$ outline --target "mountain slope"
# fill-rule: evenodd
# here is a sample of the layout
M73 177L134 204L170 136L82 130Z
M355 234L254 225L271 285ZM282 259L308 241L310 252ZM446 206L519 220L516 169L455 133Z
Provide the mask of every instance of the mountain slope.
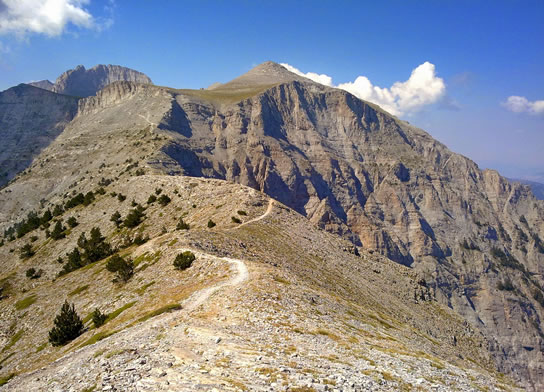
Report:
M54 139L58 136L64 127L75 115L77 111L77 99L72 97L52 93L43 89L23 84L0 92L0 137L2 141L0 145L0 187L12 179L16 174L29 166L35 156Z
M415 272L376 255L350 253L350 243L308 224L307 219L252 189L219 180L184 177L136 175L124 172L88 205L70 208L57 218L65 222L75 216L79 224L66 232L66 237L58 240L47 239L43 230L36 230L0 248L5 298L1 299L2 375L15 374L3 389L14 391L84 388L155 391L164 388L178 390L261 390L306 387L321 389L328 384L347 390L367 389L454 388L466 391L484 387L517 390L510 381L494 371L484 337L450 310L436 302ZM108 242L137 263L134 276L125 284L112 282L113 275L105 269L106 259L55 278L62 267L56 260L77 245L80 234L99 227ZM58 348L47 345L47 332L64 298L74 303L83 318L97 308L112 315L100 329L90 328L68 345ZM144 221L135 228L117 227L108 219L117 210L126 218L132 200L146 207ZM190 249L198 258L186 271L176 271L171 264L176 255ZM38 237L32 244L36 254L21 263L13 249L18 250L32 234ZM158 193L172 198L167 206L147 202L149 196ZM25 278L25 270L32 266L43 269L41 277L34 279ZM122 245L138 234L151 237L143 244ZM180 216L191 226L187 231L175 229ZM85 180L74 190L85 191L92 182ZM113 192L129 196L125 202L109 195ZM210 229L207 224L211 218L217 225ZM232 216L240 218L241 224L232 221ZM43 209L54 207L48 201Z
M491 353L497 367L517 380L528 389L539 390L543 386L542 335L540 323L543 316L542 279L544 225L542 202L535 199L528 187L509 183L496 172L482 171L470 160L452 152L424 132L343 91L322 86L267 63L234 82L209 90L177 90L127 82L112 83L94 96L80 101L78 115L55 142L45 150L28 172L0 194L2 222L13 224L22 211L36 208L42 198L56 204L76 187L86 191L94 189L102 177L109 179L122 178L141 169L148 173L162 173L226 179L260 190L307 217L310 221L371 251L376 251L412 269L439 302L450 307L484 337L483 347Z

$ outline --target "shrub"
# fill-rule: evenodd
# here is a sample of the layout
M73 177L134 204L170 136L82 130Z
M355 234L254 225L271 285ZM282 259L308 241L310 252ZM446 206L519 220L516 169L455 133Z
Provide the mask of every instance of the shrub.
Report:
M91 204L95 199L94 193L91 191L86 194L85 193L84 199L82 204L85 206L87 206Z
M56 317L54 321L55 327L49 331L49 340L53 346L61 346L75 339L82 333L84 325L81 319L77 313L73 304L70 305L66 300L60 312Z
M108 316L107 314L103 314L97 307L92 314L92 318L93 324L95 328L98 328L104 324Z
M180 218L176 226L176 229L179 230L189 230L190 226L185 222L184 222L183 218Z
M72 228L76 227L79 223L77 221L75 217L69 217L67 221L67 224Z
M246 216L247 214L247 212L242 210L238 210L237 213L241 216Z
M43 270L39 269L41 270L36 271L35 268L29 268L26 272L26 277L28 277L30 279L37 279L41 277L43 273Z
M238 224L242 223L240 222L242 221L238 218L233 216L234 217L231 217L232 222Z
M90 233L90 238L91 239L87 240L85 233L82 233L78 240L78 246L83 249L85 261L88 263L91 263L102 259L112 254L112 250L110 244L105 241L105 237L102 236L99 228L94 226Z
M42 226L45 226L53 217L53 216L50 210L48 210L50 209L46 210L40 219L40 222Z
M129 211L129 212L123 223L124 223L125 227L130 228L132 228L137 226L142 222L142 218L146 215L143 213L143 209L142 207L138 205L137 207Z
M57 240L64 238L65 238L65 234L64 232L66 229L62 224L60 220L56 222L56 223L53 230L51 231L50 236L52 239Z
M120 202L124 202L122 201L126 200L126 196L121 194L120 192L118 195L117 193L117 197Z
M133 276L134 270L134 265L131 259L126 260L122 257L116 254L111 257L106 264L106 268L108 271L116 273L116 280L119 281L126 282Z
M167 195L166 194L162 194L158 199L158 203L163 207L167 205L171 202L171 198Z
M120 226L122 222L120 213L117 211L111 216L110 221L111 221L118 227Z
M157 197L156 196L152 194L153 195L150 195L147 201L147 204L151 204L155 202L157 199Z
M53 212L53 216L59 216L63 214L64 212L64 211L61 205L55 205Z
M156 188L155 191L156 195L159 195L162 191L162 189L160 188Z
M20 258L23 259L27 259L33 256L35 253L32 248L31 244L25 244L20 250Z
M149 237L147 234L145 237L141 234L139 234L133 239L133 243L137 245L141 245L149 241Z
M74 248L73 251L67 254L67 261L64 265L62 269L59 273L59 276L61 276L78 269L84 266L84 263L82 259L81 254L78 249L79 248ZM59 257L58 261L62 263L62 258Z
M102 187L99 188L94 192L101 195L105 195L106 193L105 189Z
M140 168L136 170L136 173L135 171L136 176L141 176L145 174L145 173L144 169Z
M79 193L68 201L69 202L66 202L64 207L66 210L77 206L84 203L85 199L85 195L84 197L83 193Z
M173 263L174 267L179 270L184 270L188 268L192 265L192 263L196 258L194 254L190 251L186 251L182 253L177 255Z
M210 228L212 228L216 226L216 223L210 219L209 220L207 224L207 227Z

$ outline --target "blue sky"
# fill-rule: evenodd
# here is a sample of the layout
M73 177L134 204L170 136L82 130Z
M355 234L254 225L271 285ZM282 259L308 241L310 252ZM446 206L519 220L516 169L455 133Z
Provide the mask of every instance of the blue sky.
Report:
M100 63L124 65L144 72L157 84L181 88L201 88L217 81L225 82L245 72L255 65L267 60L289 64L304 73L311 72L327 75L334 86L350 83L345 88L366 99L373 100L414 124L426 130L453 150L472 158L482 167L495 168L507 176L544 181L544 105L544 53L544 1L446 1L426 0L350 1L216 1L73 0L56 1L58 9L48 9L50 19L34 15L36 9L52 0L0 0L0 90L31 80L54 79L62 72L79 64L89 67Z

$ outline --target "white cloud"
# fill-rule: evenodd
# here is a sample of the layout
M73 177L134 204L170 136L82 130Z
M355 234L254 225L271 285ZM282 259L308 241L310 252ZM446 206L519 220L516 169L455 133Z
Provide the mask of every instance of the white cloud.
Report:
M321 84L328 86L332 86L332 78L329 76L325 74L319 74L311 72L305 73L304 73L298 69L286 63L280 63L283 67L290 71L300 76L302 76Z
M52 37L61 35L69 23L82 28L93 28L100 29L101 27L84 7L91 0L0 0L0 34L14 34L19 37L22 38L31 33L42 34Z
M304 73L288 64L280 64L290 71L325 85L339 88L348 91L361 99L369 101L379 105L385 110L393 114L398 116L415 112L425 106L438 102L444 97L446 90L446 86L443 79L436 76L435 70L435 66L429 62L425 62L414 69L411 74L409 79L403 82L396 82L389 88L383 88L378 86L374 86L370 80L364 76L359 76L352 82L342 83L336 86L333 85L331 77L324 74L308 73Z
M512 112L519 113L527 113L535 115L544 113L544 100L530 101L525 97L521 96L510 96L502 105Z

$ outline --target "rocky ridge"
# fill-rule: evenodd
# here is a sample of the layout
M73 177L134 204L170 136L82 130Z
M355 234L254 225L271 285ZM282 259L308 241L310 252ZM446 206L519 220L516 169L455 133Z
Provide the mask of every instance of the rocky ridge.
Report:
M209 90L178 90L127 83L113 83L96 96L81 101L78 115L66 130L18 180L0 194L2 222L13 222L23 209L34 208L41 198L55 201L75 187L87 187L114 167L131 167L123 158L130 156L147 172L219 178L240 183L262 191L299 212L318 225L410 267L425 283L439 302L452 308L484 336L483 345L491 353L496 366L528 387L538 391L542 383L542 303L537 299L542 290L542 205L525 186L510 183L494 171L482 171L469 159L453 153L424 132L345 92L316 84L267 63L232 84ZM268 69L272 70L273 78L263 77ZM40 178L49 178L47 185Z
M75 69L69 70L60 75L55 82L52 91L63 94L81 97L86 97L95 95L99 90L116 81L127 81L145 84L152 84L151 78L142 73L132 69L116 65L105 65L99 64L87 70L83 65L78 65Z

